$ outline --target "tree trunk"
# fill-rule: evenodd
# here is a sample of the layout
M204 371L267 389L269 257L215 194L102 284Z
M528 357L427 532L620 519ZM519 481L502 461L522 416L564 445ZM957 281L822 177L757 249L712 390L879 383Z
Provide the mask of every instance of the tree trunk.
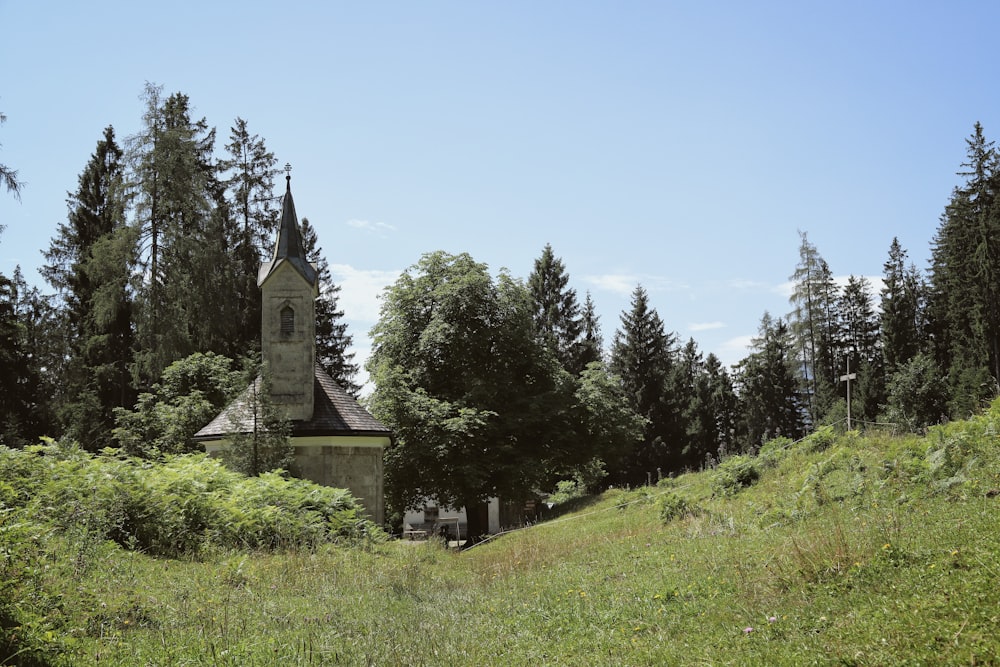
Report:
M482 540L488 533L488 507L486 503L475 500L470 500L465 503L467 522L466 535L462 535L462 539L466 540L466 546L470 546Z

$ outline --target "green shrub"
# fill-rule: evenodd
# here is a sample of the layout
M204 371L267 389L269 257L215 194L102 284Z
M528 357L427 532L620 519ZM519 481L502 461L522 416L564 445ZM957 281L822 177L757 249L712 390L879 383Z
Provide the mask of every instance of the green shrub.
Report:
M761 466L766 469L775 467L787 454L794 443L792 439L782 436L780 436L767 441L763 444L758 454L758 460Z
M836 441L837 435L832 425L826 425L818 428L811 434L802 440L808 452L821 452L826 450L832 446Z
M689 503L687 499L672 492L667 492L660 496L657 502L659 509L659 514L661 521L665 524L670 522L677 518L687 515L697 513L697 508Z
M2 497L5 504L23 507L31 518L61 530L83 530L95 539L109 539L126 548L163 556L197 555L205 548L277 549L298 546L309 547L346 538L383 539L381 531L362 516L361 508L349 492L271 473L249 478L226 468L221 462L201 454L169 456L158 462L117 456L112 450L95 456L74 446L54 443L26 450L0 450L0 475L5 480Z
M759 477L759 470L755 459L744 455L736 455L724 460L713 472L713 487L719 495L731 495L736 493L742 488L752 485Z

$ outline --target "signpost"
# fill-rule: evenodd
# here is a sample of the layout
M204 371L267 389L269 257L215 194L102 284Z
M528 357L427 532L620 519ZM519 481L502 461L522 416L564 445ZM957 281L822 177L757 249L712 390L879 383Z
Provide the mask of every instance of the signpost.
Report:
M846 381L847 385L847 430L851 431L851 406L850 383L851 379L856 379L857 375L850 372L850 359L848 355L846 368L847 372L845 375L840 376L839 380L843 382Z

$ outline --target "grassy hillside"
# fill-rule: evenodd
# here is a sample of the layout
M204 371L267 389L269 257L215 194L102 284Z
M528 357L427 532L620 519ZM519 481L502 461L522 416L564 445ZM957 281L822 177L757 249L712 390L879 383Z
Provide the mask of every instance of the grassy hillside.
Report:
M127 539L98 539L58 509L35 521L7 483L0 523L0 593L4 594L3 638L28 664L169 665L447 664L496 665L804 665L1000 664L1000 408L999 404L982 417L934 429L926 438L840 435L827 428L800 442L771 441L756 458L731 457L715 470L678 477L649 488L609 491L553 521L503 536L460 554L436 544L383 541L370 529L297 545L256 545L254 552L216 543L185 553L156 555L131 548Z

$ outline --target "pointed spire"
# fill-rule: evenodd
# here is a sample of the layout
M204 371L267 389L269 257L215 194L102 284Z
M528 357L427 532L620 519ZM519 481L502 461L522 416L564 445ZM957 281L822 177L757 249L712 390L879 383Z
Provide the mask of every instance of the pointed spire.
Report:
M272 260L262 266L258 279L258 285L274 270L283 259L289 261L302 276L311 284L315 285L317 281L317 274L315 269L308 261L304 250L290 187L290 176L291 166L286 163L286 192L283 198L283 205L282 214Z

